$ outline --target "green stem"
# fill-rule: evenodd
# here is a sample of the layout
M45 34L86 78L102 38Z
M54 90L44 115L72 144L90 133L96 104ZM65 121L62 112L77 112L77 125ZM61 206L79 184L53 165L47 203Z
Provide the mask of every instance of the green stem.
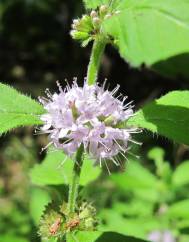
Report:
M76 201L78 194L79 183L81 170L83 162L83 156L84 148L83 143L78 150L76 154L73 170L73 173L71 182L69 186L68 208L68 210L69 215L68 218L70 218L75 211ZM88 68L87 77L87 83L90 85L94 84L96 81L99 68L102 55L105 48L106 42L104 38L99 38L94 41L90 60ZM65 240L68 241L68 239Z
M69 188L68 208L68 211L70 215L74 213L75 211L75 206L78 193L79 183L80 176L82 164L83 164L83 154L84 150L83 143L78 150L76 154L73 170L73 173L71 182Z
M93 85L96 81L100 64L102 55L104 51L106 43L105 39L103 38L99 39L97 39L94 41L91 56L90 61L88 66L87 77L87 82L89 85Z

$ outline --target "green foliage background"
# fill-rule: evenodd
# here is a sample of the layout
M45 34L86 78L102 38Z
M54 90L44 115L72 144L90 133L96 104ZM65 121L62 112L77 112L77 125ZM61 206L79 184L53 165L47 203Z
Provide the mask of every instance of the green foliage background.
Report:
M101 174L98 168L92 168L86 156L85 168L88 175L83 174L80 186L89 184L89 188L83 189L81 195L95 203L101 223L100 230L115 231L123 235L117 235L116 240L122 242L124 235L134 236L145 239L151 231L169 229L180 242L185 242L189 240L189 225L188 221L189 196L188 161L189 157L188 146L188 91L182 91L189 88L188 55L187 43L188 39L188 26L187 9L183 2L176 11L182 11L182 17L180 21L185 23L182 30L182 34L177 36L174 56L168 56L173 49L171 43L165 54L160 57L161 46L157 45L154 39L147 38L152 16L154 22L166 26L169 31L162 34L170 37L175 26L170 19L165 18L161 24L157 12L151 16L145 8L137 8L137 1L127 1L126 8L132 3L133 9L105 23L104 28L111 34L118 39L116 46L120 51L121 55L131 63L127 64L120 57L115 48L108 46L105 53L100 74L101 83L107 77L112 88L118 82L121 86L121 91L135 101L136 109L157 98L161 99L146 105L131 122L136 123L140 120L147 129L158 132L169 137L165 138L150 134L147 130L136 138L144 143L142 147L132 147L135 154L142 154L138 162L131 155L130 162L126 167L126 172L116 173L109 177L106 170ZM35 98L40 95L44 95L45 88L56 89L56 80L62 80L63 85L66 77L70 83L76 75L81 84L85 75L90 52L90 45L85 51L69 37L70 26L73 18L80 16L84 9L81 1L71 0L67 1L55 0L1 0L0 5L0 77L2 82L11 85ZM44 207L52 198L61 202L67 195L66 185L69 180L69 172L72 165L68 160L65 166L58 168L65 155L58 153L41 154L40 150L48 143L46 136L35 136L32 128L17 129L12 133L0 137L0 241L14 242L41 241L37 234L37 226ZM0 86L5 91L1 93L2 100L7 102L6 107L0 103L0 134L19 125L20 117L25 119L25 125L39 122L33 114L37 115L43 112L40 106L29 103L31 99L18 96L22 106L16 106L14 90L8 97L5 86ZM142 36L136 36L132 32L131 39L123 38L126 34L120 24L123 19L129 28L135 10L139 11L135 23L138 29L147 33ZM79 240L102 242L115 235L95 232L86 234L77 234ZM166 11L172 12L177 1L167 1ZM86 1L88 8L94 7L106 1ZM162 124L157 112L156 107L167 122ZM8 121L10 118L16 120L14 126ZM156 6L150 6L161 8L161 1L157 1ZM182 144L174 143L167 138L172 138ZM154 48L158 49L153 55L149 55ZM111 21L115 23L114 28L110 28ZM141 67L135 70L129 65ZM151 65L151 70L143 64ZM3 118L8 122L3 126ZM161 98L165 94L170 91L174 91ZM153 149L154 145L162 147ZM143 48L138 43L139 38ZM150 1L143 1L148 5ZM14 103L14 110L10 109ZM128 241L135 241L129 237ZM51 164L52 159L57 160ZM184 1L187 6L189 1ZM153 29L155 37L157 33ZM129 47L126 52L125 46ZM115 169L112 165L111 170Z

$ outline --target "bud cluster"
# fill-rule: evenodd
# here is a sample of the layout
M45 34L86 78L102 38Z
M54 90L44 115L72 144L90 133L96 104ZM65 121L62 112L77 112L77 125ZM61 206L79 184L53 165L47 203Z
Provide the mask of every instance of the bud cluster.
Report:
M101 33L101 28L103 20L111 17L113 15L112 14L109 10L108 6L104 5L101 5L96 11L94 10L91 11L89 15L83 15L82 18L78 19L74 19L72 25L72 29L71 33L70 33L73 39L79 40L82 42L82 46L86 46L89 42L95 38L95 36Z
M40 221L39 230L39 234L45 241L50 239L51 238L55 238L60 239L66 235L68 233L75 231L92 231L96 229L97 224L96 213L96 209L90 204L85 202L81 204L81 205L73 214L69 214L68 210L68 206L65 202L58 208L56 208L53 204L49 204L46 209Z

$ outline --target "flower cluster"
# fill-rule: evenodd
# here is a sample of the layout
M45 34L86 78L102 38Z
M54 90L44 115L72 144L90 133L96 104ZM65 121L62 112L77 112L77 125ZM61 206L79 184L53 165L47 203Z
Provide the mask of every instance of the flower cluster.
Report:
M59 88L59 93L50 94L49 90L46 91L48 98L40 97L40 101L44 106L48 113L42 115L41 118L45 125L41 128L42 132L49 134L51 142L56 148L61 149L68 155L72 156L83 143L86 152L101 165L103 160L111 159L116 165L119 165L119 160L116 156L120 154L125 157L125 154L128 149L128 141L132 141L131 134L137 132L137 129L133 128L119 128L119 124L129 119L133 114L131 103L125 103L127 97L122 97L122 95L115 97L116 94L120 86L118 86L112 91L105 90L105 83L102 87L97 84L93 85L89 85L85 82L83 87L78 86L75 79L71 87L68 84L64 90L58 82L57 84Z

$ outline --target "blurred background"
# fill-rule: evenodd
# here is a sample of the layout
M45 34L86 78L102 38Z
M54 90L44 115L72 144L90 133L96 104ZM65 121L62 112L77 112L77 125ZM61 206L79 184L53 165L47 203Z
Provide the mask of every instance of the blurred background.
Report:
M187 172L184 182L179 183L184 168L180 167L181 172L177 171L175 176L176 168L184 164L187 168L189 157L189 151L187 146L175 144L165 138L153 135L145 131L142 136L137 137L144 143L141 147L134 147L134 153L140 154L140 164L135 160L128 170L127 174L115 174L110 177L100 177L93 186L93 194L90 193L90 188L84 192L87 197L98 200L95 205L100 212L98 217L102 222L102 228L111 230L116 229L125 234L137 235L142 238L163 237L166 232L173 240L161 240L166 242L179 241L189 242L189 221L189 192L188 188L189 180ZM66 84L64 80L72 81L73 77L77 77L81 84L85 76L90 54L91 45L85 49L81 48L79 43L72 40L69 34L72 19L79 17L85 11L81 0L0 0L0 76L1 82L11 85L34 98L44 94L44 90L48 87L52 91L56 89L56 80L60 80L62 86ZM42 161L45 155L40 153L41 148L47 144L46 136L34 136L33 128L22 128L0 137L0 241L13 242L40 241L37 231L34 215L34 210L41 209L40 203L44 203L50 199L46 188L37 188L33 186L28 175L31 168ZM137 109L146 103L172 90L189 89L189 75L180 73L175 74L171 71L160 67L151 70L143 66L139 69L132 68L122 59L113 47L107 46L102 62L100 73L99 82L103 82L106 77L112 89L118 82L121 86L121 92L129 97L129 101L133 99ZM168 207L180 202L187 202L175 210L167 215ZM152 179L157 179L157 183L153 183ZM185 211L180 208L185 206ZM117 223L117 229L113 223ZM97 189L99 183L101 188Z

